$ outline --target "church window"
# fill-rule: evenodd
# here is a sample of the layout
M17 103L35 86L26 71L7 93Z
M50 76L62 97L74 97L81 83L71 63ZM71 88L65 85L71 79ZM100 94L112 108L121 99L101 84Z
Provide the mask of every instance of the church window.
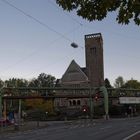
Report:
M77 105L81 105L81 101L79 100L77 100Z
M96 53L96 47L92 47L91 49L90 47L90 52L91 54Z
M72 106L72 102L70 101L69 100L69 105Z
M76 102L77 101L73 100L73 106L76 106Z

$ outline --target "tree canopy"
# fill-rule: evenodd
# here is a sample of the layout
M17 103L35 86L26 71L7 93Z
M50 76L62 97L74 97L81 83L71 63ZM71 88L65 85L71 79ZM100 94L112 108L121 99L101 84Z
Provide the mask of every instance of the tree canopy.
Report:
M135 24L140 25L140 0L56 0L56 3L60 6L65 10L69 11L76 10L78 16L80 16L89 21L99 20L99 21L105 18L109 12L117 11L117 15L116 19L119 24L127 24L131 21L129 20L133 20Z
M41 75L40 73L38 77L31 80L29 84L29 87L54 87L55 85L56 78L54 76L45 74L46 73L41 73Z
M29 81L25 79L13 78L11 78L7 80L3 81L0 79L0 87L4 86L4 84L8 87L54 87L56 82L56 78L54 76L43 73L42 73L36 78L34 78Z
M5 83L7 87L27 87L28 83L28 81L24 79L14 78L10 78L10 79L5 81L4 83Z
M112 88L112 87L108 78L106 78L105 81L105 87L108 88Z
M126 88L131 89L140 89L140 82L139 81L132 78L132 79L125 81L124 80L122 76L118 76L115 80L114 87L117 88L124 88L128 89Z
M140 89L140 82L136 80L132 79L130 80L129 80L124 84L124 88L129 88L136 89Z

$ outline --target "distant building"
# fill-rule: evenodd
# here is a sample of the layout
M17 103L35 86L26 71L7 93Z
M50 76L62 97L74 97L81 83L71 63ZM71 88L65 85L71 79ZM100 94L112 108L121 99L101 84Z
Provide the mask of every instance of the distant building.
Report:
M93 34L85 35L85 53L86 63L86 67L82 68L73 60L72 61L65 72L60 80L60 83L61 87L99 87L103 85L104 85L104 72L103 53L103 41L101 33L95 33L97 34ZM85 105L89 106L89 100L88 98L74 99L69 99L69 100L62 98L64 99L56 99L55 102L55 106L57 107L61 107L78 108L78 109ZM70 92L65 92L67 93L58 93L61 94L74 94Z

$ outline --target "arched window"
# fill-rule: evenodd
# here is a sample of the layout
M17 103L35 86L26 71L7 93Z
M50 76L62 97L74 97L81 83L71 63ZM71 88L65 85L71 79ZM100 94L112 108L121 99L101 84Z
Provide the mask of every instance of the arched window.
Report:
M70 99L69 104L71 107L72 105L72 103Z
M77 105L81 105L81 101L79 99L77 102Z
M73 100L73 106L76 106L76 102L77 101Z
M96 50L97 52L96 47L92 47L91 49L90 47L90 53L92 54L96 54Z

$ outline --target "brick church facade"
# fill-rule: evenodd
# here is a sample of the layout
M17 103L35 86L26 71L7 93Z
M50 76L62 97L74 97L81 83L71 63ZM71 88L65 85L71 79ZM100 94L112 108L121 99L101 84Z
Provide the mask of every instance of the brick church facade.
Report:
M95 33L97 34L93 34L85 35L85 51L86 67L80 67L73 59L72 61L60 80L60 83L61 87L71 87L75 88L82 87L99 87L103 85L104 85L104 72L103 53L103 41L101 33ZM56 99L55 102L55 107L64 107L64 106L68 108L76 108L78 109L85 105L89 106L89 100L88 98L74 99L67 99L69 100L62 98L64 99ZM58 93L61 94L72 94L69 92L67 93Z

